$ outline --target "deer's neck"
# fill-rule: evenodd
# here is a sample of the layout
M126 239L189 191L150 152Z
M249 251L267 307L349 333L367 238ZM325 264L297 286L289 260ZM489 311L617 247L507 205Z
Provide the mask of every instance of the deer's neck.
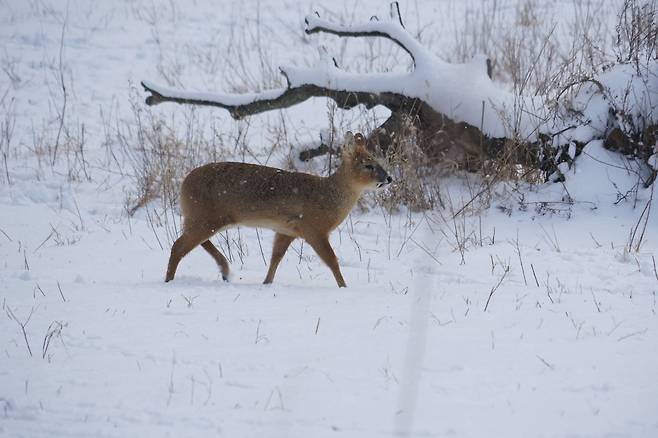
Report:
M355 184L354 179L348 166L342 165L337 169L335 173L328 177L328 183L333 187L337 194L340 202L344 207L350 210L356 203L363 192L362 188Z

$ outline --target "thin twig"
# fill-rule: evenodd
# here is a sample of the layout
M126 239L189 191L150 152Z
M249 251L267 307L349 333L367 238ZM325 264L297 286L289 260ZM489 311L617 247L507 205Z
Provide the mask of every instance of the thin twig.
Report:
M53 152L52 163L54 165L56 161L60 138L64 125L67 106L67 100L68 94L66 88L64 76L63 54L64 46L64 38L69 16L69 5L67 1L66 12L62 26L60 39L59 52L59 62L58 69L60 85L63 95L63 99L61 112L59 115L59 125Z
M399 2L397 1L395 1L391 4L391 8L395 7L396 14L401 27L404 28L405 28L401 15L399 4Z
M484 312L486 312L488 308L491 299L493 295L498 288L500 286L510 270L510 268L506 267L503 274L496 285L493 287L489 295L484 308Z
M50 233L33 252L34 253L35 253L51 238L55 232L55 231L53 228L52 231Z
M437 264L442 265L442 263L432 254L423 246L414 239L412 237L408 238L434 260Z
M640 251L640 248L643 241L647 226L650 214L651 214L651 206L653 203L653 199L655 184L652 184L651 193L649 198L647 202L647 208L645 206L646 214L644 221L644 225L642 226L642 230L637 242L635 250L638 252ZM639 221L638 224L639 227Z
M20 326L27 348L30 356L33 356L26 332L26 327L29 323L35 309L33 306L25 322L20 322L13 312L9 306L6 307L9 316Z
M267 266L267 262L265 257L264 254L263 248L261 242L260 236L258 228L256 228L256 233L260 251L264 265Z
M595 305L597 309L598 313L601 313L601 309L599 304L597 300L593 290L591 290L591 294Z
M65 302L67 301L64 295L60 284L58 280L57 282L57 286L61 297L64 303Z
M500 174L496 174L483 188L464 205L454 214L453 213L453 218L455 218L459 215L465 210L478 198L489 190L497 180Z
M537 287L540 287L536 274L534 268L533 264L531 262L531 269L536 283Z
M58 321L53 321L49 326L44 337L42 348L42 359L46 357L52 337L61 336L61 332L65 325Z
M616 340L619 342L631 337L638 335L641 335L647 332L648 330L649 329L645 329L630 333L626 335L620 337Z
M0 233L1 233L11 242L13 242L13 240L4 230L0 228Z
M522 273L524 280L525 286L527 286L528 285L526 277L520 248L518 238L518 229L517 231L517 235L515 243L515 247L519 260L522 271Z
M35 290L38 290L42 295L43 296L45 297L46 295L45 293L38 283L37 283L35 287Z
M538 355L535 356L546 366L550 369L553 370L555 369L554 366L540 356Z

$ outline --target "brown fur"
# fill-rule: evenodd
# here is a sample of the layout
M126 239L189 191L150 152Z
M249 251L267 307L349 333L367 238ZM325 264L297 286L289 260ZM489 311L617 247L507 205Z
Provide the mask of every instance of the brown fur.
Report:
M228 279L229 269L227 260L209 240L216 233L231 226L242 225L272 229L276 232L270 265L264 283L272 283L278 265L294 238L303 238L331 269L340 288L346 286L339 267L337 259L328 239L329 235L347 216L365 189L390 183L391 179L365 147L365 139L362 134L353 135L348 132L340 168L332 176L324 177L251 164L227 162L208 164L192 170L183 181L181 189L181 207L184 219L183 234L173 245L165 281L173 280L179 261L195 247L200 245L215 259L221 270L224 279Z

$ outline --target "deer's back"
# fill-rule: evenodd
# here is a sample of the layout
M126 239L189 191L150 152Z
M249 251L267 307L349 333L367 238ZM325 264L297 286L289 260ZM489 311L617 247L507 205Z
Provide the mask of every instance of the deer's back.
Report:
M341 194L326 178L298 172L292 172L270 167L244 163L222 162L208 164L195 169L183 181L181 192L181 206L186 220L214 220L219 217L228 222L269 228L290 234L302 222L315 222L314 226L334 228L342 218L337 217L337 205L341 203Z

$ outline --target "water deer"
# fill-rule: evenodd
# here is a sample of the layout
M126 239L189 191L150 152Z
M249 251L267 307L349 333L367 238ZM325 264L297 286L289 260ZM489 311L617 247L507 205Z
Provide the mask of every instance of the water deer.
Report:
M182 235L172 246L165 282L173 280L179 261L193 249L199 245L212 256L219 266L224 280L228 282L229 268L227 260L210 240L214 234L230 227L239 225L272 229L275 233L270 265L264 283L272 283L279 263L295 238L303 238L330 268L339 287L346 287L337 258L329 242L329 235L347 216L365 190L382 187L393 182L391 178L365 146L365 137L361 134L348 132L345 137L341 165L332 175L325 177L252 164L229 162L212 163L193 169L182 182L180 202L184 222Z

